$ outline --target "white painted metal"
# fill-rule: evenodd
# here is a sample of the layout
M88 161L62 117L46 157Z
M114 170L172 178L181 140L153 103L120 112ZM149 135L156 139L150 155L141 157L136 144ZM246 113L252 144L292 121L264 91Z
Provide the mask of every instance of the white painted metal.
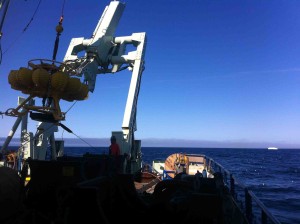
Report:
M105 9L93 33L92 38L88 39L80 38L74 38L72 39L64 58L64 62L70 62L75 69L77 74L80 75L84 74L85 78L88 81L89 89L92 93L95 87L96 77L97 74L111 72L108 67L110 63L109 59L111 55L110 51L115 45L112 41L117 26L124 10L126 4L116 1L112 1ZM77 54L85 50L85 56L79 60ZM102 66L102 69L98 70L98 66Z
M125 4L118 1L111 1L104 11L90 39L85 39L84 37L76 38L72 38L64 59L65 69L72 73L80 77L84 75L84 81L88 83L89 91L93 92L95 87L96 78L98 74L115 73L127 68L132 71L132 75L125 109L121 132L113 132L116 136L121 146L121 153L129 155L132 169L139 169L141 162L141 145L140 141L134 139L134 133L136 130L136 122L137 104L141 80L142 73L144 69L144 59L146 44L146 33L134 33L130 36L114 37L117 26L125 8ZM57 126L52 123L40 122L35 135L27 133L27 126L23 126L23 138L22 143L26 157L31 157L34 159L45 160L48 147L50 143L52 150L52 159L55 160L58 155L56 148L54 133L58 131ZM136 51L131 51L126 54L126 48L129 44L136 48ZM11 136L14 134L15 130L21 121L19 117L12 131ZM83 57L78 56L81 52L85 53ZM26 123L27 115L23 122Z
M39 124L37 128L37 131L34 137L34 146L33 150L34 150L33 154L33 158L36 159L41 160L45 160L48 146L51 145L52 149L55 148L55 145L53 141L54 132L56 132L58 131L58 127L52 123L43 122L39 122Z
M122 126L122 139L119 139L119 143L121 147L121 153L130 155L133 154L130 160L135 162L140 159L140 141L134 140L134 133L136 130L136 122L137 104L140 87L142 73L144 69L144 58L146 46L146 33L134 33L130 36L116 37L113 36L121 16L125 7L125 4L118 1L113 1L105 8L91 39L85 39L82 37L72 39L64 59L64 63L67 64L78 77L83 75L89 86L89 90L93 93L95 86L96 78L97 74L114 73L124 69L123 65L127 66L132 71L132 75L126 105ZM136 50L126 53L127 44L136 47ZM76 55L83 51L85 52L85 56L80 58ZM118 141L119 132L114 132L111 134L116 135ZM139 149L135 147L135 142L139 145ZM139 162L135 164L140 164L140 160Z
M7 148L14 135L20 124L21 122L21 143L24 142L24 136L27 132L27 126L28 114L26 113L26 114L22 116L17 118L5 141L1 149L1 151L5 151ZM20 105L25 99L22 97L18 97L18 105ZM35 101L31 100L26 104L31 105L33 105ZM23 114L24 112L27 112L27 110L23 108L21 112Z
M137 33L132 35L131 43L133 43L137 44L137 49L135 53L131 53L131 55L134 56L130 59L134 61L134 62L131 81L128 96L124 115L122 127L124 133L124 137L125 139L129 139L129 141L133 141L131 140L129 135L131 131L132 132L136 131L136 113L138 96L140 88L141 78L144 67L144 56L146 41L146 34L144 33Z

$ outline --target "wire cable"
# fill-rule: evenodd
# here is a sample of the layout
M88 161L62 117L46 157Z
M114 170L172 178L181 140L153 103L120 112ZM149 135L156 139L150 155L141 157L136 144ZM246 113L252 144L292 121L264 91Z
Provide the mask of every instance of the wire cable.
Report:
M38 2L38 4L33 14L33 15L28 23L23 30L23 33L26 31L33 20L39 8L41 1L41 0Z
M1 17L0 30L0 65L2 62L2 58L3 56L1 44L2 33L3 35L2 30L3 25L7 12L10 1L8 0L4 0L0 2L2 3L1 4L0 8L1 10L3 6L4 8L4 13L2 19Z
M78 101L75 101L65 113L66 114L69 112Z
M63 4L61 14L61 15L58 25L57 24L56 29L57 33L54 45L52 60L56 60L57 51L58 51L59 42L59 38L61 34L63 31L62 23L64 18L64 10L65 0L63 2Z
M2 60L2 55L4 55L17 41L21 36L21 35L25 33L25 32L29 27L35 16L38 10L41 3L41 0L39 0L38 4L31 18L23 30L20 35L16 37L14 41L12 42L11 43L6 50L3 51L3 54L1 50L1 58Z

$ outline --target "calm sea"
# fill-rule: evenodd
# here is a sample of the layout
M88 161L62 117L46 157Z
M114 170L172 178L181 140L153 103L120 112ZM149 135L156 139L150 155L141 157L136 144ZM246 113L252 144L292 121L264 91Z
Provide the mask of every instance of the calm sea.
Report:
M203 154L210 157L220 164L229 171L241 182L248 186L260 199L275 217L283 224L300 224L300 164L299 160L300 156L300 150L294 149L283 149L275 150L259 149L203 148L174 148L142 147L143 159L146 163L151 164L153 159L161 159L165 160L171 154L180 152L184 153ZM65 154L70 155L81 155L86 152L95 153L107 153L107 148L97 148L73 147L65 147Z

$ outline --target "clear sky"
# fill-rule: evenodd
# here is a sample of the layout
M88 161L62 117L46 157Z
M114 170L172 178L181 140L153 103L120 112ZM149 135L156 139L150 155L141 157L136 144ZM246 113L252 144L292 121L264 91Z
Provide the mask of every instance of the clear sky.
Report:
M229 0L223 1L201 0L153 0L149 1L131 0L126 2L126 7L117 29L116 36L126 36L136 32L146 32L148 40L146 54L146 62L138 101L136 138L144 140L149 146L164 142L176 146L177 141L182 145L204 147L208 146L215 147L265 147L272 146L300 148L300 12L300 0L274 0L270 1L252 0ZM27 96L18 91L11 89L7 78L10 70L26 67L28 60L39 58L52 58L53 48L56 35L55 28L62 13L64 0L43 0L30 25L23 31L32 17L38 4L38 0L12 0L2 29L3 35L1 41L3 56L0 66L0 112L17 106L17 96ZM112 131L121 131L123 117L131 75L129 70L114 74L98 75L94 93L90 93L87 100L78 102L72 107L73 103L61 102L62 111L68 111L66 118L62 123L71 129L74 133L82 138L109 138ZM66 0L63 11L64 17L63 25L64 31L60 38L57 60L62 61L71 39L77 37L90 38L105 7L111 1L95 0ZM0 137L6 137L16 118L4 116L0 120ZM60 129L57 138L76 137ZM29 120L29 128L34 134L37 122Z

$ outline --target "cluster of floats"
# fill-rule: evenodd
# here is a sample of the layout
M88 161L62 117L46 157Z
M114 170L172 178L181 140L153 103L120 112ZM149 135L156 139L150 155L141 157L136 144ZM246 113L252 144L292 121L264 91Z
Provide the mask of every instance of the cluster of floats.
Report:
M54 120L64 120L64 113L60 111L59 101L62 99L71 102L75 100L78 101L87 99L89 90L88 85L84 83L69 70L65 64L60 63L56 65L52 60L50 64L46 59L35 59L28 62L28 67L21 67L17 70L11 70L8 76L8 81L12 89L20 91L25 94L29 94L29 96L17 109L10 109L7 113L7 115L16 116L22 115L22 113L18 110L23 107L31 110L32 111L37 111L45 113L49 113L53 115ZM31 105L25 105L28 101L35 97L43 98L43 105L39 107ZM53 106L51 105L53 101Z

